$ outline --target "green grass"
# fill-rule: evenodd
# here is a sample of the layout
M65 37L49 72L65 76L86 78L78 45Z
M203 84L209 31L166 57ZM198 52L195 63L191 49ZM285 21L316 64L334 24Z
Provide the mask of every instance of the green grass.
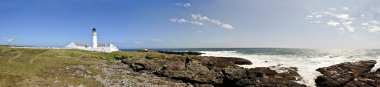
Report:
M100 82L99 82L92 78L86 78L82 76L78 75L72 75L78 71L87 72L86 69L93 73L84 73L90 75L99 75L102 70L96 67L100 60L116 60L115 57L118 56L132 56L136 58L142 58L149 55L156 57L166 57L159 53L151 52L125 52L119 51L111 53L106 53L89 51L77 50L64 50L42 49L11 48L6 46L0 46L0 87L8 87L31 86L54 86L52 87L60 86L64 86L73 85L77 86L81 84L86 86L93 87L101 86ZM85 66L85 70L77 67L78 66Z

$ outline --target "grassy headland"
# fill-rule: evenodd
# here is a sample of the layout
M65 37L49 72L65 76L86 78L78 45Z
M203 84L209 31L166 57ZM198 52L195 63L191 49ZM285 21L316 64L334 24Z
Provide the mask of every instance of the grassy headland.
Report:
M151 52L124 52L120 51L111 53L107 53L87 51L79 50L65 50L43 49L37 49L15 48L11 48L8 46L0 46L0 87L38 86L67 86L71 85L75 86L82 85L94 87L102 86L100 82L93 78L87 77L85 76L95 76L104 77L104 74L100 72L102 72L102 68L99 67L99 61L106 60L116 60L115 57L118 56L134 56L139 58L139 56L152 55L160 55L162 54ZM79 73L81 75L75 75Z

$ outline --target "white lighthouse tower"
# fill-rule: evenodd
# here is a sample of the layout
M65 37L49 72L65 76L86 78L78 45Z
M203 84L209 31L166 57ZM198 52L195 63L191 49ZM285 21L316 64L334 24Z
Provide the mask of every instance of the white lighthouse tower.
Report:
M92 30L92 48L97 48L98 45L97 40L97 36L96 29L94 27Z
M119 50L115 45L110 43L106 44L98 44L97 39L97 33L95 28L93 28L92 31L91 36L92 34L92 47L89 47L89 46L85 44L81 44L72 42L64 48L73 49L78 49L92 51L104 52L111 53L109 52L119 51Z

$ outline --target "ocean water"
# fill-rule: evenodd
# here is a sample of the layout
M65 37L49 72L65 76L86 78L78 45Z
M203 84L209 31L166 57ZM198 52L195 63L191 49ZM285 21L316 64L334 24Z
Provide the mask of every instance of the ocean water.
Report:
M363 49L359 50L349 49L302 49L280 48L187 48L185 49L157 49L155 50L176 51L195 51L205 53L201 56L208 56L231 57L235 57L244 58L249 60L254 64L250 65L241 65L241 67L249 68L258 67L267 67L276 66L271 69L281 72L276 68L281 67L298 67L298 72L302 78L298 83L305 84L310 87L314 87L315 83L314 81L318 75L322 74L316 71L317 68L326 67L344 62L351 62L361 60L376 60L378 63L380 60L380 49ZM372 71L374 71L380 67L380 64L376 64Z

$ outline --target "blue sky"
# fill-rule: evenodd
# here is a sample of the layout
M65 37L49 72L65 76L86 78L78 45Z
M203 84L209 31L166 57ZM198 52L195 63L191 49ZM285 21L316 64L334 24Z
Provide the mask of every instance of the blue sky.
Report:
M114 43L120 48L193 48L256 47L306 48L380 48L380 17L380 1L374 0L331 0L327 1L315 0L0 0L0 44L7 44L10 42L17 45L38 46L57 46L62 47L71 42L85 43L89 44L91 40L90 32L93 27L97 28L99 43Z

